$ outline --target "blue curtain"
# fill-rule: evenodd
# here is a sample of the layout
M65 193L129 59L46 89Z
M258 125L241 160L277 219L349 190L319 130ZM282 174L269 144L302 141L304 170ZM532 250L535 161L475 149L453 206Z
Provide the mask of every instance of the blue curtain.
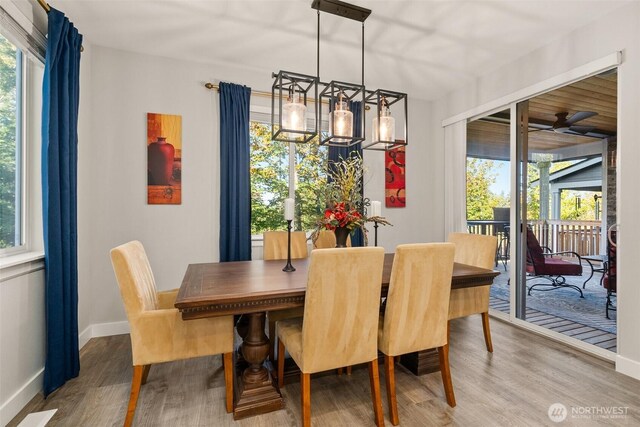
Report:
M45 396L64 384L67 380L77 376L80 368L79 357L77 311L78 300L77 283L77 129L79 98L80 49L83 37L62 13L52 8L48 14L48 39L43 86L42 138L42 181L45 263L46 311L46 357L44 375L44 392Z
M219 242L220 262L251 260L251 206L250 183L250 155L249 114L251 89L247 87L229 83L221 83L219 87L220 97L220 194L220 238Z
M332 168L334 163L338 162L342 159L346 159L351 156L356 154L362 157L363 152L361 142L348 147L338 147L330 146L329 149L328 159L329 161L328 168ZM360 137L362 129L360 125L362 118L362 107L361 102L356 102L352 101L349 106L350 110L353 114L354 126L354 133L356 137ZM364 246L364 238L361 230L357 229L352 233L351 237L352 247Z

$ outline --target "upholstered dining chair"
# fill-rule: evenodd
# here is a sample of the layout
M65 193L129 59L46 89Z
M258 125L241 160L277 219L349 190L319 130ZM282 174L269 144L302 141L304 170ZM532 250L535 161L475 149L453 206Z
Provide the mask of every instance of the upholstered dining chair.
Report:
M336 248L336 240L335 233L331 230L321 230L316 241L315 241L313 245L315 249ZM347 247L351 247L351 240L350 235L347 238Z
M430 243L426 244L406 244L397 246L395 253L384 314L379 323L378 340L379 349L384 355L385 378L390 416L393 425L399 425L395 384L394 358L405 354L428 349L437 348L439 355L439 362L447 403L452 407L456 406L449 364L448 327L448 315L455 246L451 243Z
M363 363L368 363L376 426L384 426L380 393L377 354L377 330L380 302L382 275L384 260L384 248L362 247L316 250L312 251L308 274L303 318L282 320L277 322L278 345L278 384L283 387L285 348L301 370L302 422L305 427L311 425L310 390L310 374Z
M234 334L233 316L226 316L183 321L179 312L174 306L178 290L157 292L154 277L143 246L139 241L133 241L111 249L111 259L129 322L132 349L133 371L131 390L124 426L132 425L141 385L145 384L152 364L210 355L223 354L224 373L226 392L226 412L233 412L233 373L232 358Z
M268 231L263 233L263 260L286 260L288 255L288 239L287 232L281 231ZM295 308L268 312L268 325L270 344L269 358L275 364L275 357L274 353L276 337L275 332L275 325L278 320L299 317L303 316L303 308ZM306 233L302 231L291 232L291 258L295 259L308 258L308 251Z
M288 255L288 236L286 231L268 231L263 233L263 260L286 260ZM308 253L306 233L302 231L293 231L291 234L291 255L292 259L308 258Z
M486 348L488 352L493 352L489 320L489 307L490 285L485 286L451 290L449 313L449 320L476 314L481 315ZM474 266L490 270L494 268L495 257L498 241L497 237L493 236L465 233L449 233L448 241L455 244L455 262Z

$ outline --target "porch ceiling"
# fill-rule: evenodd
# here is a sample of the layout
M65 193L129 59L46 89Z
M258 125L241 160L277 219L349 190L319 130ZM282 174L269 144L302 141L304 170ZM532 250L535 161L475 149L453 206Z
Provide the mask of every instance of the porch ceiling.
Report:
M601 75L597 75L535 97L529 100L529 123L550 126L557 120L556 113L567 112L569 117L579 111L592 111L599 114L578 122L577 125L595 127L594 133L583 136L565 133L559 133L549 130L529 132L528 137L529 151L542 153L574 148L601 140L602 135L615 135L617 123L617 72ZM502 112L469 123L467 129L468 154L473 157L501 160L509 160L509 144L510 134L508 113Z

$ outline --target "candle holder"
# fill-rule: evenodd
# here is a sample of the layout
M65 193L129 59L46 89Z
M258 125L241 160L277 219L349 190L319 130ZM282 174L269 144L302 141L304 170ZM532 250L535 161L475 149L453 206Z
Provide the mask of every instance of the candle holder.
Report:
M378 247L378 226L379 228L378 222L377 220L374 220L374 246Z
M292 224L292 220L287 220L288 243L287 254L287 263L285 267L284 266L283 271L288 272L292 272L296 270L292 265L291 262L291 236Z

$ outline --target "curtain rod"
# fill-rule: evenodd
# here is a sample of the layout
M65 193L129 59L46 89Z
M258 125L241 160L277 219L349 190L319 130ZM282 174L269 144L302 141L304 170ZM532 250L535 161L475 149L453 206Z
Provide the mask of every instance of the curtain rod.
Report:
M272 96L271 92L260 91L256 91L252 90L251 93L252 97L254 95L260 97L271 98ZM215 90L219 92L219 85L214 83L208 82L204 85L207 89L211 90ZM371 107L367 104L364 109L368 111ZM315 102L315 99L311 98L307 100L311 101L309 102ZM328 101L323 101L323 103L328 104Z
M51 9L50 5L44 0L37 0L40 5L45 11L47 13L49 13ZM80 51L82 52L85 50L81 44Z

